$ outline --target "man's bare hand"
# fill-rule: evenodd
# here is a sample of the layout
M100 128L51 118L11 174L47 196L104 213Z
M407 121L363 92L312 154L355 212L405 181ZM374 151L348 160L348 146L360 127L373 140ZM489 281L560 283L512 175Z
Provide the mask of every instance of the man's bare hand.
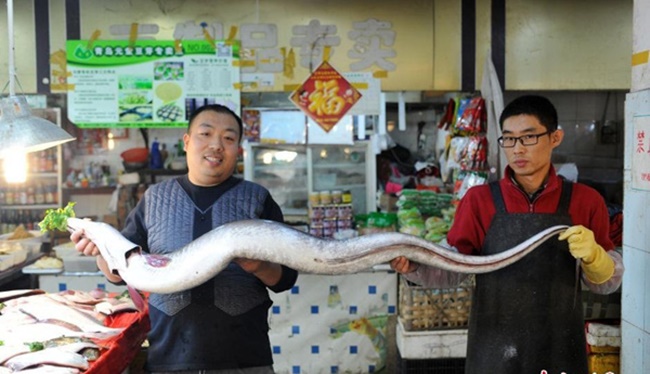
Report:
M400 256L390 261L390 265L392 269L399 273L403 274L410 273L416 271L420 264L410 261L407 257Z
M77 230L71 234L70 239L75 245L76 250L82 254L88 256L96 256L100 254L99 250L94 243L84 236L84 230Z

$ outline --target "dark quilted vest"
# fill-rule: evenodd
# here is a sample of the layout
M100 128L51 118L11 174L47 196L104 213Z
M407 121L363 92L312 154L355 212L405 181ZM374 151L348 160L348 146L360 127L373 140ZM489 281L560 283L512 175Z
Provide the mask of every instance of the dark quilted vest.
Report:
M198 208L176 180L169 180L152 186L145 193L145 223L148 234L148 247L152 253L169 253L181 248L193 240L192 230L195 213ZM254 276L242 270L238 265L232 263L211 280L214 290L214 302L217 307L231 315L239 315L269 300L268 291L262 282ZM213 228L235 221L258 218L263 209L263 205L268 193L262 186L246 181L242 181L222 195L211 207L212 224ZM151 305L171 316L175 314L192 302L191 290L168 294L151 294L149 300ZM215 247L215 251L220 249Z

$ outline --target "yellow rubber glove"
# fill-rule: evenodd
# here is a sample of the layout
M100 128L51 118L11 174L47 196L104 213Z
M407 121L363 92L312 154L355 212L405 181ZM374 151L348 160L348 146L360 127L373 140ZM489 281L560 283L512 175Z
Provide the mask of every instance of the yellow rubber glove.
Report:
M576 225L569 228L559 236L558 240L567 240L571 254L577 259L581 259L581 266L588 280L595 284L601 284L607 281L613 276L615 268L614 261L596 241L593 232L587 228L581 225Z

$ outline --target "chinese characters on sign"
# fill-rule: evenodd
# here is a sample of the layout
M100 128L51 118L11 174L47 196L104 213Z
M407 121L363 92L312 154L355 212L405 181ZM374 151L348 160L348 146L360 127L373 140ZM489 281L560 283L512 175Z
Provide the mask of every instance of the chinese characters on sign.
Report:
M311 71L316 64L330 56L324 56L324 48L338 46L340 43L340 37L334 36L337 32L337 27L334 25L321 25L318 20L311 20L308 25L301 25L293 26L292 30L295 37L291 38L291 45L294 47L300 47L300 65Z
M315 122L327 132L331 130L357 101L362 97L359 91L355 88L327 62L323 62L308 78L303 84L290 95L289 99Z
M385 58L391 58L396 56L396 52L391 49L383 49L382 45L390 47L394 44L396 32L391 30L392 24L386 21L380 21L373 19L369 19L364 22L356 22L353 24L354 30L349 32L348 35L355 43L353 50L348 51L348 57L360 61L350 64L350 71L357 71L369 68L374 64L384 70L391 71L395 70L396 65Z
M383 70L394 71L397 65L387 59L396 57L396 51L391 48L394 44L396 37L396 33L392 28L392 22L378 20L370 18L364 21L354 22L352 30L348 32L348 38L354 41L353 47L347 52L347 56L354 61L349 64L349 71L361 71L374 65ZM283 73L287 60L287 54L279 44L279 32L276 24L266 23L245 24L240 25L238 38L241 42L242 54L242 73ZM325 58L323 54L326 47L330 49L330 55L334 54L335 48L341 44L341 37L337 35L337 26L321 24L319 20L313 19L306 25L295 25L291 27L292 35L290 42L291 47L298 48L299 61L301 66L310 70ZM192 21L177 24L174 33L174 38L181 40L203 39L207 35L214 39L224 38L223 31L223 24L217 22L196 24Z
M632 180L632 188L646 190L650 190L650 116L645 117L634 117L634 137L633 154L631 162Z
M394 48L397 34L391 21L369 18L353 22L351 27L343 28L335 24L323 24L316 18L304 24L278 26L274 23L245 23L229 26L229 32L224 32L227 27L221 22L209 20L202 22L189 21L177 23L173 31L173 43L156 49L127 44L116 46L99 46L82 52L107 57L140 57L147 56L170 57L182 53L181 46L190 42L203 41L214 49L216 40L239 40L241 44L239 66L242 74L240 78L242 91L269 91L277 88L276 82L282 74L287 79L294 79L294 68L298 66L311 70L323 60L329 60L342 46L348 50L339 52L339 56L346 56L347 72L367 72L373 68L375 74L396 71L396 64L392 60L398 56ZM66 54L63 50L52 54L52 69L51 73L52 87L53 91L66 91L74 88L74 84L67 81L69 77L66 64ZM164 40L160 26L154 23L138 24L137 33L137 41L145 41ZM109 34L116 40L127 40L133 31L132 24L116 24L110 26ZM289 28L289 38L282 39L283 31L279 27Z

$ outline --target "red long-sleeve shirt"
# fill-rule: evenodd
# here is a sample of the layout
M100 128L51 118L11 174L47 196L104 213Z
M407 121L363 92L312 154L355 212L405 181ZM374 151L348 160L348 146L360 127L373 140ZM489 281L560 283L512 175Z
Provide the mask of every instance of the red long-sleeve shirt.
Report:
M448 243L464 254L478 254L483 246L484 239L496 211L490 191L489 185L479 185L469 189L459 203L453 224L447 236ZM614 246L609 237L609 217L606 205L603 198L596 190L583 184L575 183L573 187L569 209L569 213L574 225L582 225L593 231L597 242L606 250L612 250ZM552 166L545 188L531 203L526 193L519 188L512 180L512 170L507 166L504 178L499 181L507 213L554 213L557 209L561 193L562 180L556 173Z

